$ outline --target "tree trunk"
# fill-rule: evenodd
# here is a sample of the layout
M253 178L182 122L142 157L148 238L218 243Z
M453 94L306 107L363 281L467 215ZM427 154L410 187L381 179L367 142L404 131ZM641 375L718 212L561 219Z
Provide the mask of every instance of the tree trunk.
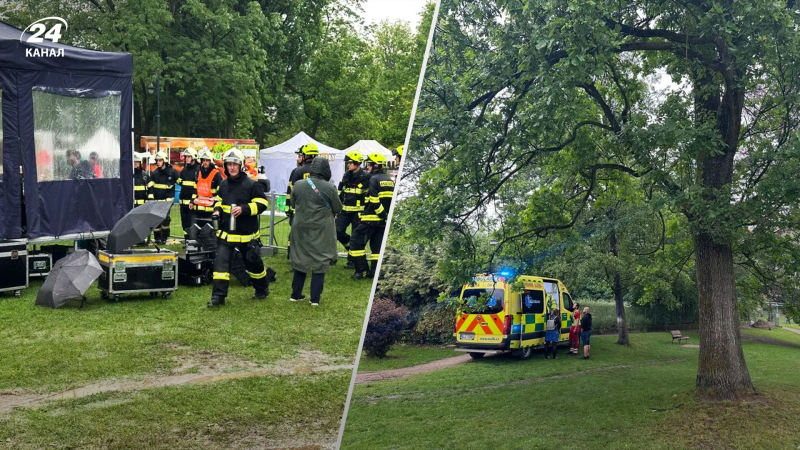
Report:
M741 343L735 282L731 239L725 237L725 229L717 230L720 235L714 237L711 227L717 225L701 220L693 234L695 248L699 314L700 347L696 385L698 392L718 400L734 400L741 394L751 393L754 389L746 364ZM730 203L729 193L725 199L720 197L733 180L734 158L738 145L744 99L744 94L740 87L726 78L723 91L709 75L705 74L697 79L695 89L695 105L698 122L716 117L716 127L725 144L718 152L712 153L704 150L698 158L697 174L706 204L717 208Z
M625 315L621 277L621 276L615 264L613 271L613 291L616 309L618 336L617 345L629 345L629 339ZM619 255L617 245L616 231L612 228L610 236L610 249L616 260Z
M742 392L752 392L754 388L747 368L742 348L738 316L737 298L733 273L733 260L731 243L722 244L714 242L712 237L700 232L695 237L696 266L697 276L700 330L700 349L696 387L715 399L726 400L736 399Z

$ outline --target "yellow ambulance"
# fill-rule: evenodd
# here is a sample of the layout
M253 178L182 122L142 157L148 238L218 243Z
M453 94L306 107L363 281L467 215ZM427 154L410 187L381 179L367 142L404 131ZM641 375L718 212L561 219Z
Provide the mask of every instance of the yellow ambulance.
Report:
M521 359L529 359L535 347L544 345L545 333L545 317L550 308L557 308L561 313L562 326L558 342L569 341L569 329L573 321L573 302L570 294L562 282L557 279L533 276L518 276L513 284L502 274L475 275L471 284L463 286L460 296L462 306L457 315L455 325L456 350L466 352L474 359L482 358L486 354L511 352ZM483 299L478 312L470 309L479 299Z

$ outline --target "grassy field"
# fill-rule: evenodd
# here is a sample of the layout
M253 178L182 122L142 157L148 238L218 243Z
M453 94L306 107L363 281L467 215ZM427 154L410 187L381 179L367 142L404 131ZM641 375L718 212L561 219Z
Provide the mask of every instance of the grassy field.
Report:
M592 360L582 360L567 356L563 349L559 360L544 360L540 351L529 361L520 361L510 357L492 357L425 374L356 386L348 415L342 449L376 448L412 449L419 448L485 448L489 446L518 449L539 448L798 448L797 419L800 414L800 380L795 376L800 367L797 348L744 340L744 348L750 372L759 394L749 403L702 403L695 400L693 387L696 374L698 348L671 344L668 333L631 334L631 347L618 347L613 336L594 337L592 341ZM771 330L772 338L800 346L800 336L787 330ZM762 330L743 330L743 334L757 338ZM689 333L692 343L698 343L697 334Z
M61 447L167 448L210 447L229 448L230 443L263 447L273 442L306 442L310 445L334 441L345 398L371 286L369 281L353 282L340 262L327 276L320 308L289 302L291 274L285 251L264 261L277 272L277 282L270 285L271 294L266 300L251 300L252 290L232 281L226 307L215 309L206 308L212 287L180 287L169 300L131 295L114 304L101 300L96 285L89 290L85 307L75 300L58 310L33 306L39 282L35 282L18 300L7 293L0 296L0 421L0 447L22 448ZM136 388L102 392L79 398L40 403L40 408L19 408L3 413L2 406L20 398L45 396L76 388L113 386L139 383ZM160 386L163 382L200 374L212 377L203 381ZM264 374L246 379L237 376L252 372Z
M363 352L358 367L359 372L366 372L402 368L422 364L443 358L457 356L460 354L451 348L437 347L421 347L403 344L399 344L394 346L384 358L378 358L372 357Z

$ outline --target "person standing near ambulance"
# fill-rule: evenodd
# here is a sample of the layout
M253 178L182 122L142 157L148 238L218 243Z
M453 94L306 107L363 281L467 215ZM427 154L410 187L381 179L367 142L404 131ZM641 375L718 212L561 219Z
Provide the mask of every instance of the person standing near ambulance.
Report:
M221 175L213 162L213 155L210 150L204 149L199 154L200 166L195 177L196 185L196 194L189 207L194 211L195 220L203 221L210 224L215 204L218 200L217 196L222 179ZM202 223L197 225L202 227Z
M260 238L260 214L266 210L268 203L261 185L251 178L243 171L245 157L241 151L235 148L226 152L223 157L227 178L221 182L218 194L219 199L215 205L212 215L219 217L219 228L216 234L218 239L217 252L214 264L212 298L208 303L208 307L223 306L228 293L230 275L229 268L236 248L242 253L247 271L255 289L252 299L265 299L269 293L267 272L260 254L253 258L248 252L259 252L257 242Z
M181 225L183 232L185 238L188 230L194 222L195 213L190 207L192 200L196 195L196 180L199 167L197 163L198 152L193 148L189 146L183 153L184 161L184 165L176 182L176 184L181 186L179 197Z

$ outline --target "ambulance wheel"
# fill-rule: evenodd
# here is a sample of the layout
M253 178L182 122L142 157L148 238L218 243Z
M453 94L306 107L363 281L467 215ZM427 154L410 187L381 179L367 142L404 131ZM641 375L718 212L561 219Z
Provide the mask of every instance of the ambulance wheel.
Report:
M116 303L117 303L121 300L120 299L119 295L114 295L113 297L113 301Z
M165 300L168 300L170 298L171 294L170 292L165 292L162 294L162 298Z
M14 297L16 298L20 298L21 296L21 291L18 290L14 292Z
M484 353L474 352L468 352L469 356L474 360L478 360L482 359L485 355Z
M519 350L517 355L520 360L525 360L529 359L532 355L533 350L533 346L527 346L529 347L524 347Z

